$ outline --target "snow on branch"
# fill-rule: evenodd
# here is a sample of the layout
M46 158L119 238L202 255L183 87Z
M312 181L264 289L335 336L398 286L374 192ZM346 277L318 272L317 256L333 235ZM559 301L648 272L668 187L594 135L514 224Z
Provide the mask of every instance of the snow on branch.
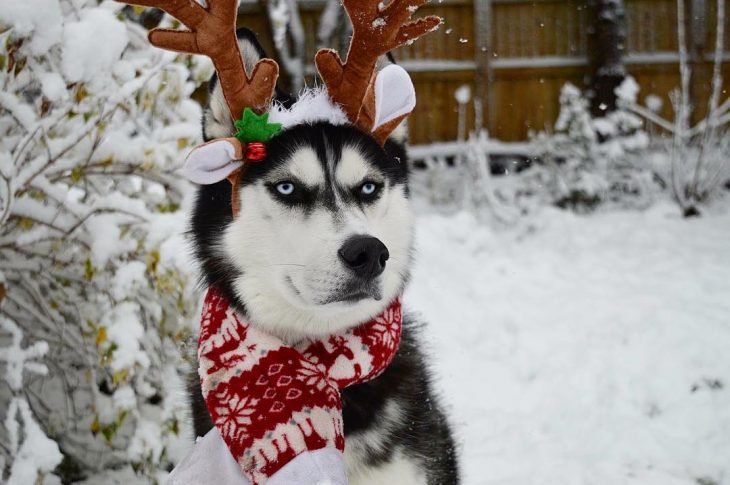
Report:
M11 464L9 475L4 483L17 485L37 482L39 477L52 472L62 459L57 443L47 437L38 424L23 393L23 378L26 373L41 375L46 375L47 367L39 361L48 351L48 344L40 340L27 347L22 347L23 333L17 324L8 318L0 316L0 334L8 334L10 338L10 345L0 348L0 363L4 364L4 380L11 390L12 396L7 408L7 413L4 424L7 434L7 442L4 446L8 451ZM4 473L0 467L0 476Z
M48 343L41 341L35 342L31 346L24 348L21 345L23 337L22 330L11 320L5 317L0 316L0 329L10 335L11 339L11 345L0 349L0 361L4 362L5 368L4 378L7 383L14 392L22 391L23 373L28 372L46 376L48 369L44 364L36 361L47 353L48 349Z
M266 3L269 20L272 28L274 44L283 67L290 79L290 91L296 93L304 86L305 46L304 29L299 12L297 0L268 0Z

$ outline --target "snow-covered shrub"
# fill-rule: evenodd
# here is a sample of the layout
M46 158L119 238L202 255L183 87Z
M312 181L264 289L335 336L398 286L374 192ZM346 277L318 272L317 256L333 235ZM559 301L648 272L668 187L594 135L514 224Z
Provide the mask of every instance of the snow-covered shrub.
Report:
M5 409L4 426L7 434L6 447L7 456L3 457L2 465L11 467L6 484L11 485L19 485L33 483L44 476L51 474L62 459L57 443L46 436L37 423L23 392L23 375L27 373L46 375L48 371L47 366L35 360L43 357L48 352L48 343L39 340L29 347L22 348L23 333L20 328L10 319L0 315L0 331L4 337L10 337L9 344L0 348L0 361L5 367L4 380L9 389L9 400Z
M416 200L426 201L431 205L445 211L467 210L488 223L499 225L511 225L517 222L519 217L535 210L540 203L532 186L526 183L523 177L505 170L504 166L494 162L492 155L498 154L500 159L505 159L504 151L505 144L490 138L484 129L470 132L467 140L460 142L450 142L414 147L409 150L409 160L414 166L409 183ZM520 160L524 160L525 155L518 150L514 155L514 167L520 167ZM492 171L499 171L500 175L494 175Z
M2 353L7 370L5 382L0 382L0 448L4 455L0 480L31 482L49 473L61 459L52 450L60 450L64 460L55 472L66 479L81 477L105 467L133 466L136 471L154 476L155 470L169 462L168 446L180 430L180 413L185 401L177 392L183 363L181 348L190 334L196 300L182 236L185 224L180 207L189 188L175 171L188 148L199 140L200 107L188 99L197 81L210 75L210 67L148 46L144 29L130 20L120 4L90 0L24 0L0 5L0 277L0 314L5 332L12 333L12 347ZM47 368L45 375L26 374L21 386L7 378L18 379L19 334ZM31 447L47 454L30 473L24 464ZM30 370L41 370L40 364L31 364Z
M722 69L725 40L725 0L717 0L716 7L717 20L715 34L711 88L706 117L692 126L691 117L694 108L690 85L691 70L687 48L685 17L685 4L677 1L677 27L679 54L680 86L670 94L674 115L674 120L663 119L647 101L647 107L643 107L636 102L636 97L621 100L623 109L640 116L670 135L666 137L656 136L653 143L660 151L654 155L655 169L666 185L672 187L675 199L685 216L699 215L699 206L718 193L720 188L730 181L730 96L721 101L721 97L726 91L723 87Z
M540 133L534 139L537 158L541 163L531 176L538 179L538 184L548 188L552 202L562 207L571 207L577 209L589 209L602 202L633 203L643 203L651 194L653 185L651 169L642 156L648 146L649 139L643 128L643 119L628 111L620 108L598 118L591 117L588 98L576 87L568 82L562 89L560 99L560 112L552 134ZM619 99L635 99L639 87L633 78L627 77L615 92Z
M628 110L620 108L599 118L591 117L588 98L576 87L567 83L561 91L559 116L553 133L539 133L527 144L504 144L489 138L486 131L480 130L470 133L467 140L420 147L411 150L411 158L419 162L423 168L414 172L414 191L424 193L430 202L443 207L465 207L480 216L486 216L494 222L510 224L522 216L534 213L545 205L555 205L582 211L591 209L601 203L610 203L621 206L644 207L652 201L660 189L656 182L648 154L649 140L641 118ZM623 103L636 99L638 86L632 77L627 77L615 91ZM512 153L515 160L504 164Z
M515 179L507 175L496 177L492 176L490 163L491 143L485 129L470 133L462 159L462 185L465 205L479 217L497 224L510 224L516 221L523 209L519 194L519 188L510 183Z

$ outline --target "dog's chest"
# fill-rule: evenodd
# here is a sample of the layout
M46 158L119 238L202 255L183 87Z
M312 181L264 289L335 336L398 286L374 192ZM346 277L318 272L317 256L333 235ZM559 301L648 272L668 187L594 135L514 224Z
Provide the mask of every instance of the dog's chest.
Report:
M417 461L407 455L399 444L393 438L393 432L403 426L404 413L397 399L392 397L380 408L366 428L346 435L345 460L350 485L400 484L405 485L425 485L427 481L426 475ZM369 404L364 402L355 404L365 406Z
M376 464L372 464L366 448L373 443L374 437L355 436L348 439L346 448L344 453L349 485L380 485L387 484L410 485L427 485L427 477L417 461L398 450L393 453L388 461Z

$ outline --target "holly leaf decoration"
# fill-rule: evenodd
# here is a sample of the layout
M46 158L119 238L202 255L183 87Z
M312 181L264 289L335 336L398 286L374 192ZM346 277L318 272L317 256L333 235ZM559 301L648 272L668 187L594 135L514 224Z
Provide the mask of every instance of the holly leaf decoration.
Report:
M234 135L238 140L244 143L257 142L267 142L281 131L282 125L278 123L268 123L268 113L258 115L249 108L245 108L242 118L233 124L238 130Z

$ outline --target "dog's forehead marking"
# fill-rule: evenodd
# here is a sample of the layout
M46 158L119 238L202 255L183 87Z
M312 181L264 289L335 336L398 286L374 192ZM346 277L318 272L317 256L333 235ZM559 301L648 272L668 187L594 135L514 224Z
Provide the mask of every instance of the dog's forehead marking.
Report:
M338 184L343 187L350 187L361 183L364 179L373 174L373 168L357 149L350 146L343 147L341 158L336 168L335 177Z
M305 184L309 186L322 186L325 182L325 175L320 161L314 149L310 147L300 147L291 156L288 163L283 167L287 172L298 179Z

